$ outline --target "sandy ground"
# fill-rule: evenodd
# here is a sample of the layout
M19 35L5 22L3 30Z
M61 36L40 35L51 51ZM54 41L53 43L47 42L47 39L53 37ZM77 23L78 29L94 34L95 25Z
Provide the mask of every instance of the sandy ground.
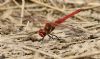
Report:
M100 19L100 1L98 0L65 0L67 1L59 0L0 0L0 59L100 59ZM57 37L53 36L54 39L52 39L48 36L46 36L42 41L42 37L39 36L37 31L41 28L43 28L46 22L51 22L56 20L59 18L63 17L63 16L68 14L77 9L80 8L87 9L70 18L63 23L56 27L52 34L57 36ZM59 39L57 39L58 36Z

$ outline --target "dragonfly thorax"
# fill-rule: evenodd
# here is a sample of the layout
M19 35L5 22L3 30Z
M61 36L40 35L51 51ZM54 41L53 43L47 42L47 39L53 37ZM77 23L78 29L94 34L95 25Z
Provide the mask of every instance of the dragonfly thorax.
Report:
M42 37L44 37L52 32L55 28L56 27L51 24L53 23L46 23L45 28L44 29L40 29L39 31L39 35Z

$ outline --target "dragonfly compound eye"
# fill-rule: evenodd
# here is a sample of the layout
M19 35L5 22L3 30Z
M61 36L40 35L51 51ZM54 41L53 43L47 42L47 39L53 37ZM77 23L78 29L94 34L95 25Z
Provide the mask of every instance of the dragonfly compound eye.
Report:
M41 37L45 37L46 36L46 32L42 29L39 30L39 34Z

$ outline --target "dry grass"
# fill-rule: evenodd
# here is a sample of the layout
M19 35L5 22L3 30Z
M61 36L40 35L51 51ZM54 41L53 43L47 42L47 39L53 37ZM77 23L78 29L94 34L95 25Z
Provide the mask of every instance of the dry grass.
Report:
M99 12L100 6L100 1L98 0L76 0L70 1L72 0L65 0L67 1L66 3L62 0L0 0L0 59L99 59L100 57L100 10ZM79 8L80 8L86 9L86 10L81 12L73 17L66 21L55 29L52 33L53 34L57 35L62 40L58 40L55 38L54 40L50 40L48 36L45 37L42 41L40 36L39 36L37 31L44 26L46 22L50 21L50 22L54 21L59 18Z

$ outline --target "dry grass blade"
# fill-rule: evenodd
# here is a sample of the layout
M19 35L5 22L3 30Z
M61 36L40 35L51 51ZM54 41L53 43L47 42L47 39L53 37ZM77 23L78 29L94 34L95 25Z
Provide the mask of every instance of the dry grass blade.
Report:
M10 2L10 0L5 0L5 2L1 4L0 3L0 7L1 7Z
M22 46L23 48L28 49L34 51L38 53L41 53L48 56L59 59L64 59L56 55L53 55L43 51L35 49L35 48L24 46Z
M66 59L76 59L80 58L89 57L100 54L100 51L96 51L94 52L85 54L76 56L73 56L65 58Z

